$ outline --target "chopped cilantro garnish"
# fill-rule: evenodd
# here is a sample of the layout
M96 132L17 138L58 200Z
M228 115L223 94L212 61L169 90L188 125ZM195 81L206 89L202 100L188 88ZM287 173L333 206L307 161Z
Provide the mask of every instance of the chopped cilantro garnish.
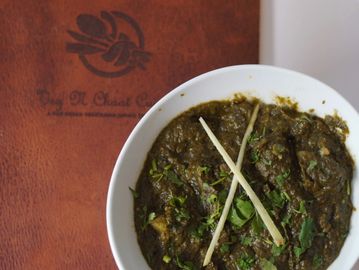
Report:
M260 140L261 136L255 132L252 132L249 136L247 141L250 145L251 144L256 141Z
M242 235L240 239L240 243L245 246L249 246L253 241L253 239L249 236Z
M197 170L201 175L201 173L208 174L210 170L210 167L206 166L199 166Z
M227 219L231 222L232 226L233 224L234 226L239 228L245 224L245 221L241 219L237 213L237 212L234 207L231 207L231 208L228 215Z
M182 221L186 221L190 219L190 215L188 211L184 206L185 202L186 202L187 198L182 196L172 196L172 197L169 202L169 205L173 206L176 221L180 222Z
M313 239L315 235L314 230L315 232L315 227L314 222L312 218L306 218L303 222L301 228L301 230L299 236L300 247L295 247L294 250L296 257L300 257L300 255L304 253L312 244Z
M223 207L221 204L218 196L214 194L212 194L206 199L203 198L203 201L208 203L212 205L211 208L211 213L207 216L203 217L201 224L199 226L195 232L193 236L200 237L204 234L202 233L206 231L209 229L214 229L216 224L215 223L219 218Z
M301 214L305 214L307 213L305 205L305 201L300 201L299 209L297 210L294 209L294 211Z
M186 221L190 219L190 215L187 209L183 208L178 209L178 208L173 209L175 210L175 218L178 222L185 221Z
M255 143L253 142L258 141L264 137L266 132L266 127L263 127L262 134L258 134L257 132L252 132L249 136L247 142L250 144Z
M260 153L259 150L253 150L251 153L250 159L253 164L259 161L260 157Z
M232 206L229 212L228 219L231 223L233 225L238 228L240 228L252 218L255 212L254 208L252 204L249 200L243 200L237 197L234 200L234 206Z
M281 192L284 197L285 195L285 197L288 202L291 201L290 197L287 192L283 191Z
M236 260L236 265L242 270L246 270L251 269L255 262L255 258L250 256L247 254L242 254L241 257Z
M279 246L278 246L275 244L273 244L271 250L273 256L276 257L280 255L281 255L281 254L285 249L287 246L287 244Z
M277 267L269 260L262 258L261 258L259 262L260 266L262 270L277 270Z
M167 170L169 171L164 171L168 173L164 173L167 177L169 181L170 181L178 186L182 186L183 184L183 183L179 178L176 173L172 170Z
M224 189L222 189L218 194L218 201L222 204L224 204L226 200L228 195L228 191Z
M222 171L222 169L219 173L220 178L221 177L228 178L230 175L231 174L226 171Z
M135 190L130 187L128 187L132 194L133 198L138 198L139 196L139 195Z
M156 218L156 216L155 212L152 212L147 215L147 206L144 206L142 210L142 214L141 212L140 217L141 217L143 222L142 226L142 230L145 230L148 225L152 221Z
M276 190L273 190L266 193L267 198L268 197L272 204L273 205L279 208L283 208L284 205L286 201L286 196L282 193L281 193Z
M290 170L288 168L288 170L277 176L276 177L275 179L278 185L281 186L283 185L284 181L288 178L290 174Z
M236 207L240 212L244 218L248 219L252 217L254 213L254 208L251 202L252 201L247 200L243 200L239 198L235 198L234 201Z
M176 265L180 268L178 269L187 270L197 270L197 269L193 263L189 261L181 261L177 255L176 258Z
M289 213L287 213L284 217L281 222L281 224L283 228L288 224L289 224L291 218L291 214Z
M210 186L214 186L221 183L221 181L222 183L224 179L225 181L225 178L221 178L217 180L211 183L210 182Z
M148 216L148 223L149 223L154 220L156 216L155 212L151 212Z
M318 269L323 263L323 258L317 254L315 254L313 258L313 263L314 269Z
M190 235L198 239L202 239L202 238L204 234L204 232L208 230L208 227L206 223L200 223L200 225L198 227L194 228L190 231Z
M169 164L165 166L164 169L166 171L170 170L172 167L172 166L173 165Z
M227 243L225 243L220 246L220 251L222 254L227 253L229 252L230 248L229 244Z
M219 175L219 179L216 180L209 185L213 186L223 182L225 180L229 178L230 177L230 173L229 173L225 171L220 171Z
M310 247L312 243L312 241L314 237L314 233L315 227L314 222L312 218L306 218L302 224L302 225L299 237L300 242L302 247L306 249Z
M270 166L272 165L272 160L268 160L264 158L262 158L262 161L265 165Z
M299 258L301 255L305 250L300 247L296 247L298 246L294 247L294 250L293 250L296 257Z
M173 194L169 202L170 205L176 207L182 207L186 201L187 199L187 197L179 196L173 196Z
M252 230L254 234L259 235L262 231L264 228L264 224L262 220L257 213L257 211L255 215L255 216L252 221L251 224L251 230Z
M171 260L171 257L167 255L164 255L162 259L167 265Z
M173 170L171 170L172 166L171 164L166 165L163 169L163 171L160 171L156 161L154 158L151 163L151 170L150 168L149 174L152 178L153 180L158 181L162 180L165 177L171 182L177 185L178 186L182 186L183 184L183 182L181 180Z
M308 171L310 171L314 169L317 165L317 161L315 160L311 160L310 159L309 164L307 168Z
M151 169L153 171L157 171L157 164L155 159L153 159L151 163L152 167ZM151 175L151 170L150 172Z

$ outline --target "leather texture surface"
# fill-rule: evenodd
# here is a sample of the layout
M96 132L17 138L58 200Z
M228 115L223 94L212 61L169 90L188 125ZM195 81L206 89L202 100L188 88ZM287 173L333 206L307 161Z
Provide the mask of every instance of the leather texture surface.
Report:
M193 77L207 71L230 65L258 62L258 36L259 0L198 1L171 0L167 1L107 0L97 1L71 0L1 0L0 5L0 269L116 269L107 238L105 212L108 186L113 167L120 150L127 137L141 116L156 101L173 88Z

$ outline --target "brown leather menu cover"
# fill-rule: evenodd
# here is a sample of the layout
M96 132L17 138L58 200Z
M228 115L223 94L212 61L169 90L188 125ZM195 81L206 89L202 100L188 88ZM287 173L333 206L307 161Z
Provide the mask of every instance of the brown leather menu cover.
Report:
M116 269L108 243L105 219L105 211L108 186L114 163L125 140L141 116L160 98L176 86L197 75L223 66L258 62L258 36L259 0L198 1L170 0L166 1L114 0L91 1L83 0L2 0L0 4L0 269Z

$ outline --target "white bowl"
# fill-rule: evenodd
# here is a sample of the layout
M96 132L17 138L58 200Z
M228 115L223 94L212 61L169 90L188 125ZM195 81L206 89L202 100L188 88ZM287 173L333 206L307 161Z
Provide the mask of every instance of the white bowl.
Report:
M306 111L315 108L315 114L322 116L336 112L347 122L350 132L346 142L347 147L355 161L359 151L359 115L350 104L332 88L313 78L296 72L270 66L256 65L241 65L228 67L212 71L196 77L181 85L169 93L159 101L150 109L133 130L122 149L113 171L109 188L107 203L107 227L110 245L117 265L121 270L130 270L149 269L138 244L134 224L134 210L133 199L128 187L134 187L144 164L148 152L159 133L175 116L197 104L213 100L221 100L229 98L239 92L255 96L267 103L273 103L276 96L288 96L298 102L300 110ZM354 211L351 220L351 229L339 256L328 269L350 269L355 263L359 256L359 216L358 211ZM354 206L359 206L359 189L357 169L355 169L352 189L353 193L352 197Z

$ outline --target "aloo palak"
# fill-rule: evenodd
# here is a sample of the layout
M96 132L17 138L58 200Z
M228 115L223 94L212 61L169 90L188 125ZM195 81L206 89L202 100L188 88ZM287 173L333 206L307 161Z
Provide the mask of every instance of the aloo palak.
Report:
M285 245L276 245L243 188L238 187L224 226L209 265L202 267L204 258L223 208L232 180L232 173L208 137L198 120L202 116L231 158L236 160L241 143L256 101L239 98L228 101L214 101L196 106L176 117L163 129L151 148L135 189L131 189L135 200L135 223L139 245L151 269L183 269L187 270L202 269L265 269L326 269L338 255L348 233L351 214L353 209L351 201L351 182L353 174L353 162L344 144L348 130L344 122L337 117L327 116L323 119L314 115L297 111L295 107L261 104L253 130L248 138L241 172L257 195L285 240Z

